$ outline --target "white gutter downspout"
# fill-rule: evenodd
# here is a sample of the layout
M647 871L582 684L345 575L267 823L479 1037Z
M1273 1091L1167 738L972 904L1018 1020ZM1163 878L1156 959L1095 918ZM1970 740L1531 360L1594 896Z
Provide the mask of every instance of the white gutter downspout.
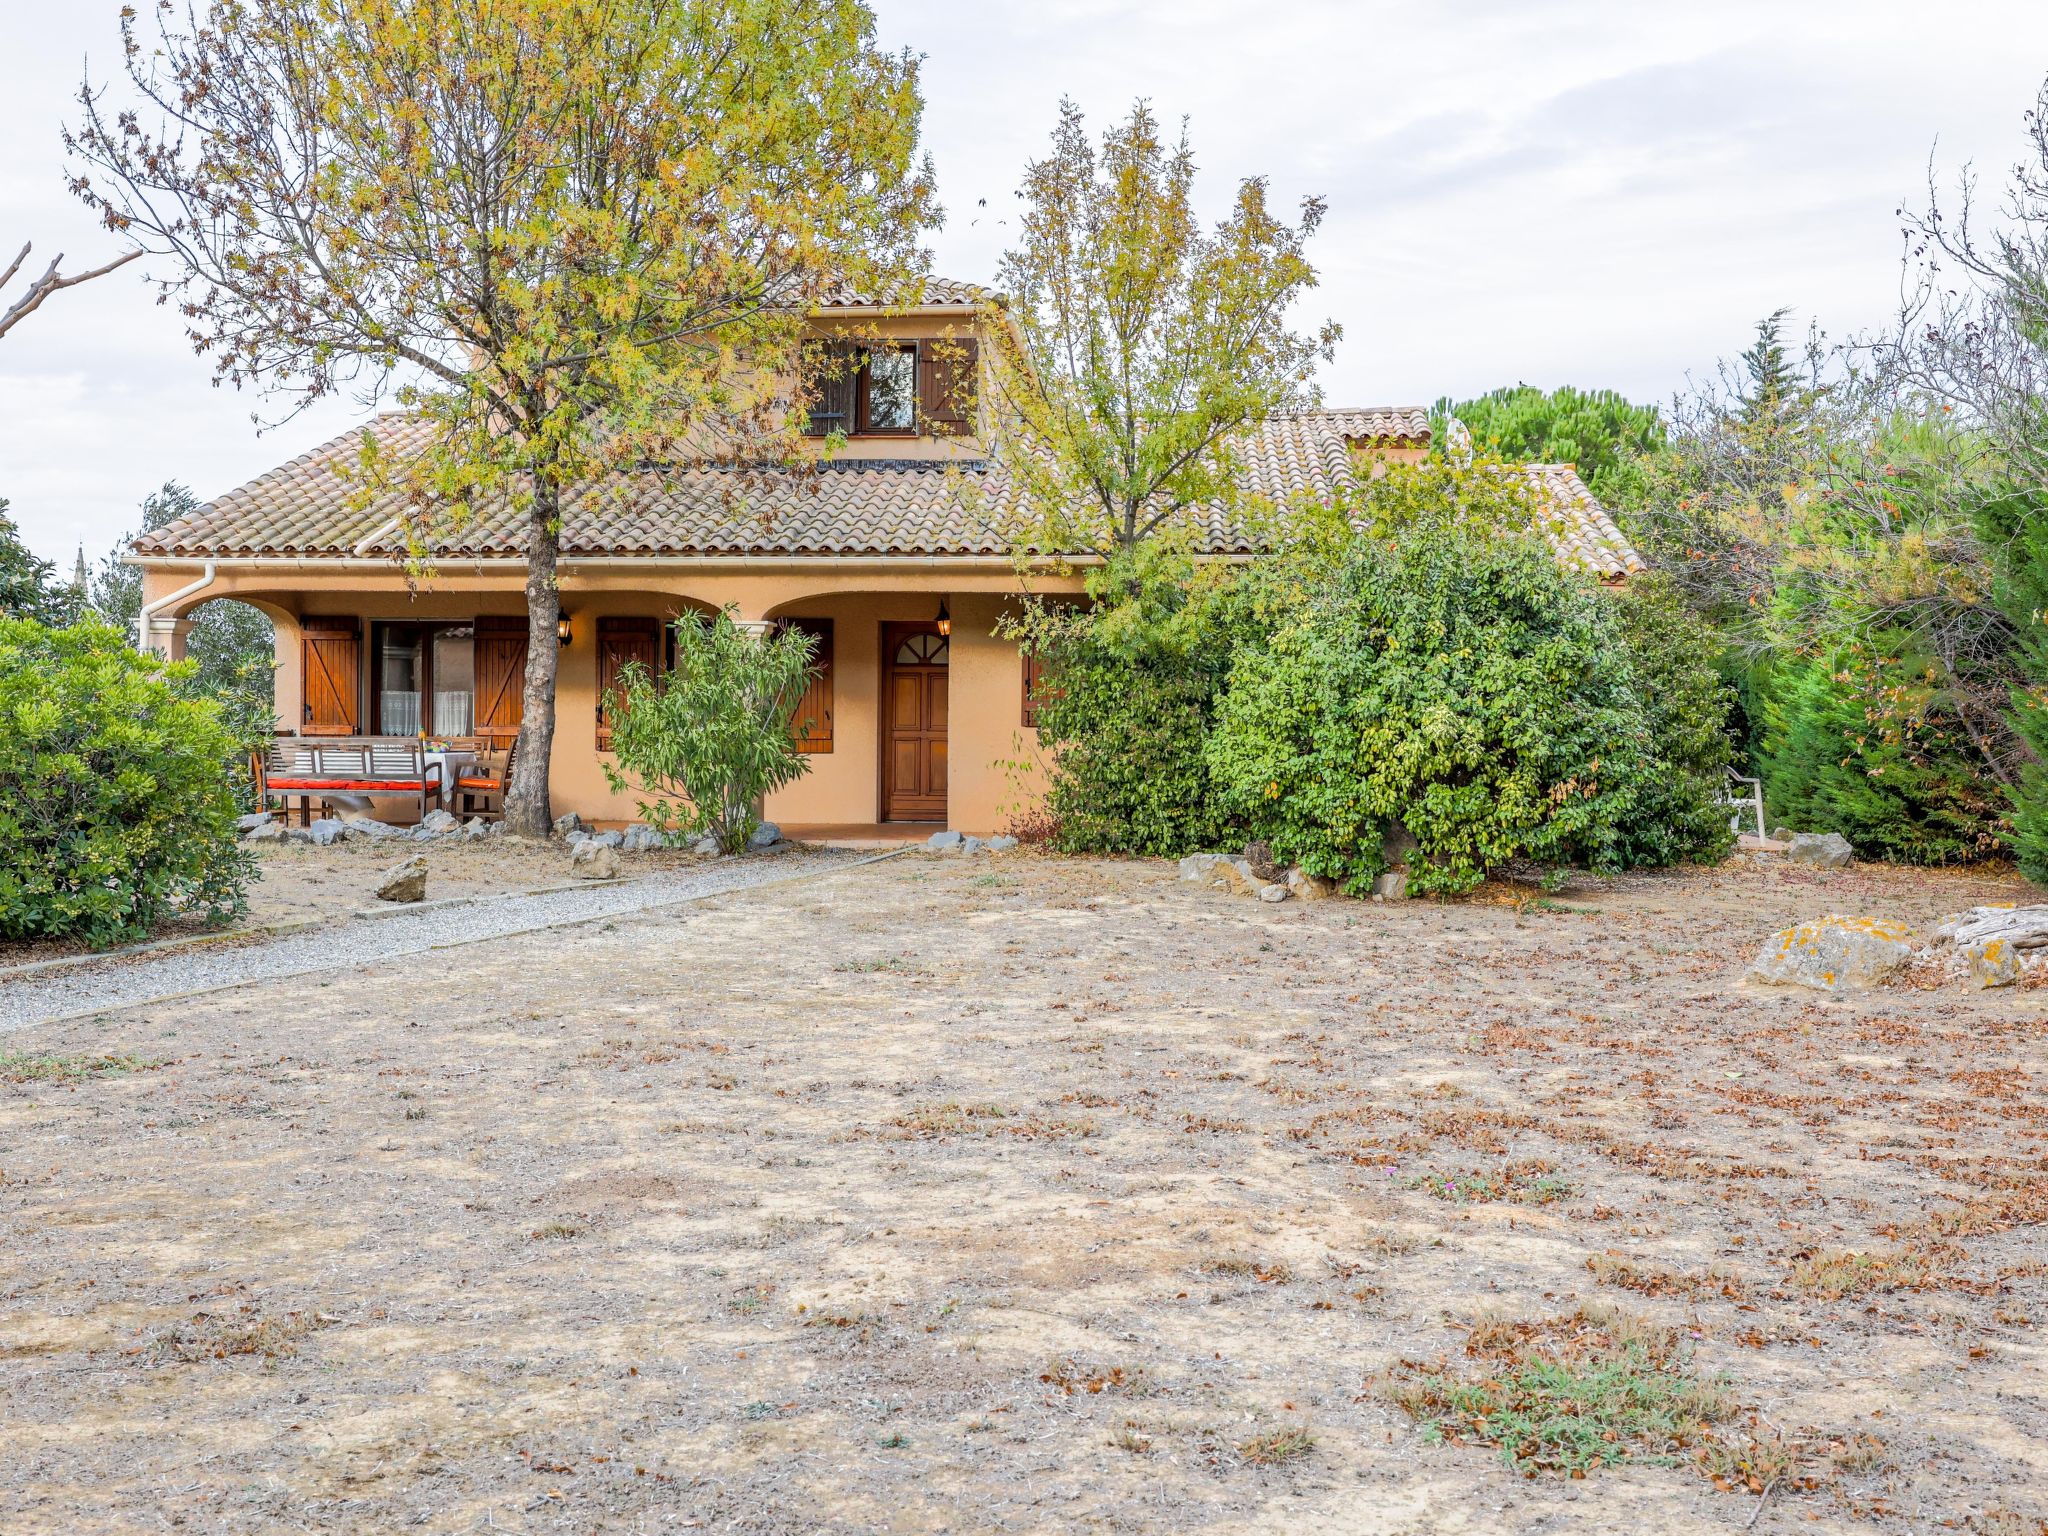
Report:
M215 580L217 568L216 562L210 559L205 562L202 574L194 581L170 594L142 606L138 616L137 633L138 649L145 652L151 649L148 642L149 621L159 611L211 585Z

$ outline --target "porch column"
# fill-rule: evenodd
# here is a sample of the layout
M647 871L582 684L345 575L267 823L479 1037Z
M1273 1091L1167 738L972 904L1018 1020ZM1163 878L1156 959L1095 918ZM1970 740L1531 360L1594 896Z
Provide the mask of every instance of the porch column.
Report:
M174 618L167 615L151 615L147 621L145 638L147 649L173 662L183 660L187 653L187 640L194 623L190 618Z

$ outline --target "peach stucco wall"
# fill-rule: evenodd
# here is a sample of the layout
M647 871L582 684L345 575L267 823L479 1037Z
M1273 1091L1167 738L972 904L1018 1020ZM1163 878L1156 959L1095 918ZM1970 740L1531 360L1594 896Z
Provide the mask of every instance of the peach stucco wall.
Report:
M670 617L688 608L734 607L741 619L816 617L834 620L834 750L810 755L811 773L768 799L770 818L795 824L868 824L880 818L881 718L880 631L884 621L933 619L943 596L951 610L948 824L983 836L1001 831L1042 785L1034 733L1021 726L1021 664L1016 645L995 633L1002 614L1019 600L1019 578L1000 562L863 562L845 561L754 561L634 572L615 563L565 566L561 598L573 635L560 660L550 789L556 810L608 821L635 818L635 798L609 789L596 745L596 628L601 616ZM295 733L304 708L300 616L337 614L362 620L361 719L368 726L369 621L451 621L523 613L522 574L514 568L449 568L410 594L394 570L308 562L223 564L211 586L167 611L157 639L175 651L182 638L169 625L205 601L229 597L253 602L277 623L276 698L281 732ZM199 571L182 564L145 568L145 601L154 601L190 583ZM1080 583L1072 576L1031 580L1033 591L1075 591Z

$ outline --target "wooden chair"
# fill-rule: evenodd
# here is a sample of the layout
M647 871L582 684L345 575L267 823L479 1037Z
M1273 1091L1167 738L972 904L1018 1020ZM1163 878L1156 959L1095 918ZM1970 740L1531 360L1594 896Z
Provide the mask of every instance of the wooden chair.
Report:
M516 738L507 748L501 765L477 764L456 779L457 815L465 819L474 814L482 814L502 819L504 799L512 774L517 748ZM485 804L480 812L477 808L478 800L487 802L496 797L496 807Z

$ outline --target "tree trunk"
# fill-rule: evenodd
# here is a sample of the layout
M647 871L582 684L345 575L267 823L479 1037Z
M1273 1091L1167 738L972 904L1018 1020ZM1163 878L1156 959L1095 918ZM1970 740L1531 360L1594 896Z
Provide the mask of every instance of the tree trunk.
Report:
M527 600L528 634L523 693L523 715L513 776L506 793L503 818L507 830L516 835L542 837L550 835L553 821L549 784L560 646L557 633L560 607L557 573L559 557L559 499L556 488L537 478L529 519Z

